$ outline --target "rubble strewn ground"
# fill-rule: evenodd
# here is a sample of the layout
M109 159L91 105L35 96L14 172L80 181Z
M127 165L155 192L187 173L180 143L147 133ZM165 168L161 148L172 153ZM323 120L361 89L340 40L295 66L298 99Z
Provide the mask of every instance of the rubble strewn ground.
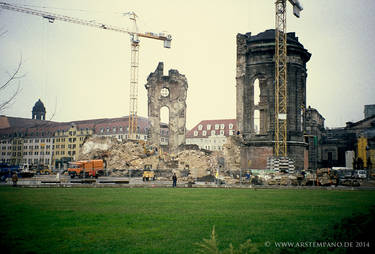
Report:
M241 141L238 136L230 136L224 146L222 151L209 151L201 149L195 146L179 146L179 152L172 154L159 150L154 146L144 141L129 141L121 142L114 138L92 137L86 140L81 149L79 160L100 159L105 159L107 166L107 172L112 176L126 176L141 177L144 168L149 167L154 170L155 174L159 180L170 180L173 173L177 174L179 180L190 182L189 177L198 180L206 182L218 181L230 185L244 184L286 186L311 186L315 185L324 186L339 185L356 186L360 185L359 181L352 179L341 179L333 171L328 168L319 169L315 172L304 172L284 173L266 170L240 170L240 149Z
M187 174L182 173L187 170L194 178L201 177L215 173L223 158L231 168L235 170L239 168L239 148L236 147L237 139L231 139L225 146L223 151L214 152L187 147L176 154L171 154L160 151L146 143L129 141L125 142L121 142L113 138L95 137L91 137L84 143L78 160L98 159L101 158L106 160L108 170L117 172L116 175L123 175L128 174L128 170L141 170L147 165L152 165L152 169L170 171L171 169L178 174L179 177L183 177Z

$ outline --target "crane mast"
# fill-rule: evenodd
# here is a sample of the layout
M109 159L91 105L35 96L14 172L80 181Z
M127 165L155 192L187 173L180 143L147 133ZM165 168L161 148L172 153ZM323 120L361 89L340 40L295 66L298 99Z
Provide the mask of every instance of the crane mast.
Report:
M56 20L103 29L118 32L129 34L131 38L131 58L130 77L129 110L129 124L128 139L136 139L137 127L138 90L138 80L139 58L139 37L160 40L164 42L164 48L170 48L172 37L163 33L158 33L160 34L150 32L142 33L138 32L138 28L136 22L137 15L133 12L128 13L133 23L133 31L129 31L128 29L111 25L105 24L99 22L86 20L48 12L15 5L4 2L0 2L0 8L7 10L19 12L27 14L39 16L47 19L51 24Z
M287 157L287 103L288 99L287 88L287 47L286 6L286 0L276 0L275 5L275 81L275 144L274 151L275 157ZM294 15L298 17L301 10L303 9L298 0L288 0L293 5Z

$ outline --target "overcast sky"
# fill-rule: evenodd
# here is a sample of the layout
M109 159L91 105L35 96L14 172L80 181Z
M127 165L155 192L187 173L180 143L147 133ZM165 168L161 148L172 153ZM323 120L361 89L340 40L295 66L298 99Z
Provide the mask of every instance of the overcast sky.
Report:
M38 9L85 19L131 28L129 18L120 14L132 11L137 12L139 30L143 32L169 32L173 37L171 49L164 49L161 41L141 38L140 50L138 115L147 117L147 99L145 85L148 74L155 70L159 61L164 61L166 76L169 69L176 69L188 78L187 129L193 128L200 120L212 119L235 118L236 106L235 94L236 34L250 32L254 35L274 27L274 0L192 0L188 1L178 0L139 0L135 1L119 0L79 0L1 0L10 3L27 5L31 8L44 7ZM20 80L22 91L10 108L0 113L10 116L30 118L33 105L40 98L46 106L48 120L55 111L53 121L67 121L126 116L129 112L130 43L128 35L59 21L52 24L39 17L6 10L0 10L0 29L7 32L0 39L0 81L4 81L22 56L22 72L26 76ZM312 55L307 65L307 104L317 109L325 118L327 127L341 127L348 121L357 121L363 119L364 104L375 104L374 74L375 58L375 0L301 0L304 9L299 20L292 15L292 7L288 5L288 32L295 32L301 42ZM9 89L0 95L1 102L11 94L13 90Z

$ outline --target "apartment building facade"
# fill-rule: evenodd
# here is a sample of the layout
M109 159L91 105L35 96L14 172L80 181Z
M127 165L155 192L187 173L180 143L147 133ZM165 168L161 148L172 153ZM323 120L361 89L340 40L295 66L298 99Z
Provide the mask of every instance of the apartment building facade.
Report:
M223 150L223 146L226 142L228 136L236 135L237 129L236 119L221 119L217 120L204 120L200 122L189 131L186 136L186 144L195 144L199 146L199 148L214 151L219 151Z

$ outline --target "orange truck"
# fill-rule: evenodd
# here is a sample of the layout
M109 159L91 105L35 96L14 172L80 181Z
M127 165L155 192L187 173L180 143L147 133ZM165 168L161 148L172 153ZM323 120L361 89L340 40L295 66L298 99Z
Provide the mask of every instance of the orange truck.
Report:
M97 178L99 176L104 174L104 165L103 160L88 160L86 161L81 161L71 162L69 163L68 172L71 178L75 178L77 176L80 178L93 177Z

